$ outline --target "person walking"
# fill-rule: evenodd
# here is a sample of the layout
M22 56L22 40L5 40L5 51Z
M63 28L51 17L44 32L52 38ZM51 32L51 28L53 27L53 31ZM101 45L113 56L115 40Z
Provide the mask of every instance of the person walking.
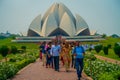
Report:
M60 51L61 47L60 49L60 45L57 44L59 43L55 42L55 45L53 47L52 45L51 52L53 56L54 62L54 67L55 71L58 71L59 73L59 55L61 50Z
M52 56L50 52L51 52L51 42L49 42L48 45L46 52L46 68L48 68L52 67Z
M39 46L41 47L39 47L42 53L42 58L43 66L45 66L46 62L46 53L45 46L46 42L44 42Z
M81 46L79 41L77 41L76 44L75 49L74 47L73 55L76 56L75 61L75 67L77 71L78 80L80 80L81 76L82 77L81 73L82 75L83 66L83 62L85 51L83 47Z
M68 72L70 68L71 58L71 48L69 44L69 43L66 42L64 47L63 50L64 53L63 58L65 66L66 73L67 72Z
M72 45L71 48L72 46L71 54L72 60L71 67L74 68L75 68L75 57L73 53L75 47Z
M42 49L41 44L40 42L39 51L39 56L41 62L42 60Z
M65 43L63 43L62 42L61 47L60 60L61 60L63 67L65 63L63 57L64 57L64 53Z

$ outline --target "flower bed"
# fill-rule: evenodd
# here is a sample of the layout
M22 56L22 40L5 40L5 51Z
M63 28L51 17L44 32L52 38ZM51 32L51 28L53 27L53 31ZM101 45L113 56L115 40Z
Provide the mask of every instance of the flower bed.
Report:
M85 63L84 70L87 75L91 77L95 80L119 80L120 76L120 66L116 64L109 63L104 61L102 61L98 59L97 58L96 60L93 56L95 55L88 54L85 58ZM94 59L90 58L92 57L94 58ZM110 75L107 75L108 74Z

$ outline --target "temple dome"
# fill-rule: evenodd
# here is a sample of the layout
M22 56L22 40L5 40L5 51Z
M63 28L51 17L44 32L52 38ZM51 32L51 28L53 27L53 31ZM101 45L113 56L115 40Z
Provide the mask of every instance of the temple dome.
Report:
M83 18L77 14L75 18L72 13L64 4L60 3L54 3L45 13L42 18L41 15L39 15L34 19L30 25L27 35L28 36L41 36L46 37L59 35L66 36L75 36L86 35L90 35L90 33L89 28L87 24Z

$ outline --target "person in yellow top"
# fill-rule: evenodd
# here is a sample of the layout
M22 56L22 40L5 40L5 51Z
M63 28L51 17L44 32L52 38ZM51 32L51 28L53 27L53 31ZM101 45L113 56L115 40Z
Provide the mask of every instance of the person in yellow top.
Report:
M61 48L60 59L64 67L64 58L63 60L64 55L64 51L65 43L61 43Z
M66 72L68 72L70 67L71 59L71 53L70 52L72 48L70 47L69 43L65 43L65 46L63 48L63 58L65 66Z

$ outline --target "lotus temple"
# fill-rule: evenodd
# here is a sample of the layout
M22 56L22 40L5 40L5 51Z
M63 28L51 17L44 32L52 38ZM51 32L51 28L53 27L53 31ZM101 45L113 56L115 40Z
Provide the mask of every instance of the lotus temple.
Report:
M90 30L88 25L82 17L78 14L75 15L75 17L72 13L64 4L60 3L54 3L45 13L43 16L39 15L32 21L29 27L27 34L27 36L21 37L17 37L17 39L13 41L20 42L33 42L46 41L44 40L49 41L55 37L55 36L59 36L59 35L66 39L66 40L71 41L79 40L82 41L97 41L101 40L101 36L95 36L96 31L90 31Z

